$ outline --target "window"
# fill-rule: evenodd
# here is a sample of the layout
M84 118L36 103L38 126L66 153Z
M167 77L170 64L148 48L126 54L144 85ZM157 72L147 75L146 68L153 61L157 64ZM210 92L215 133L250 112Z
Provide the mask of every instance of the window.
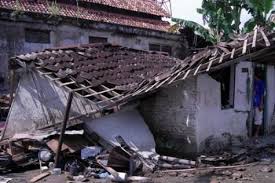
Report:
M168 45L165 46L164 44L161 48L161 51L164 52L168 53L170 56L172 54L172 50L171 46L166 46Z
M98 37L90 36L89 39L89 43L107 43L108 42L108 38L102 37Z
M50 31L48 30L29 29L25 29L25 41L29 43L37 43L46 44L50 44Z
M149 44L149 50L152 51L161 51L161 46L156 44Z
M221 108L224 109L233 108L234 106L234 94L235 76L235 65L231 65L233 66L227 67L216 72L210 74L213 78L219 82L220 82L221 98Z
M168 45L153 44L149 44L149 50L152 51L166 52L167 53L170 55L172 54L172 47Z

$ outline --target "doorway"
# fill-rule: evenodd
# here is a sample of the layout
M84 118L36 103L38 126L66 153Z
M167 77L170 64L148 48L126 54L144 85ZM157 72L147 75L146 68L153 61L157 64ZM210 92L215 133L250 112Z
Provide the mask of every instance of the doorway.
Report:
M266 93L267 84L266 71L266 65L262 64L255 64L254 66L253 89L252 102L253 100L253 115L252 134L254 136L261 136L265 135L266 121L265 117L266 115L267 109L266 100L267 102ZM261 106L260 113L259 112L259 107L255 107L255 105L259 105ZM263 101L263 102L260 101L264 100Z

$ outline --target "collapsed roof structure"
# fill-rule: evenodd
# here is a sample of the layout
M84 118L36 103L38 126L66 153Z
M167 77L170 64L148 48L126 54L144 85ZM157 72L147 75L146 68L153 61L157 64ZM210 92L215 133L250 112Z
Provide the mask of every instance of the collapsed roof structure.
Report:
M82 97L89 99L91 101L101 110L140 94L138 91L145 83L149 82L155 78L170 71L174 66L179 64L181 60L169 57L166 54L130 49L124 47L107 44L92 44L88 45L82 45L78 47L74 47L47 49L45 51L18 56L12 59L10 64L11 68L15 68L18 64L26 68L30 68L35 70L52 81Z
M95 44L72 47L48 49L42 52L28 54L15 57L10 59L10 68L15 70L19 66L38 73L51 82L64 89L73 93L81 98L88 99L92 104L92 109L88 114L93 114L128 102L152 92L164 87L202 73L214 71L245 59L253 58L253 61L272 63L272 59L275 42L275 35L274 31L269 31L263 28L257 27L254 31L243 36L237 37L233 41L225 43L218 43L217 45L203 49L182 61L159 53L153 52L141 51L108 44ZM50 123L48 127L56 126ZM43 128L47 127L44 124ZM82 116L87 114L85 112Z

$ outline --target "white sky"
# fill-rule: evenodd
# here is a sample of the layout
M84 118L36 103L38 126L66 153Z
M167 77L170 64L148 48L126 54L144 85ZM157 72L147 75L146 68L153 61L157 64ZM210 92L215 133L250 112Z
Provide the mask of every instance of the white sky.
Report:
M196 9L201 7L202 0L171 0L172 5L173 17L177 18L181 18L187 20L191 20L200 24L203 25L202 15L198 14ZM245 21L249 19L250 16L246 13L244 11L241 18L242 24L246 22Z

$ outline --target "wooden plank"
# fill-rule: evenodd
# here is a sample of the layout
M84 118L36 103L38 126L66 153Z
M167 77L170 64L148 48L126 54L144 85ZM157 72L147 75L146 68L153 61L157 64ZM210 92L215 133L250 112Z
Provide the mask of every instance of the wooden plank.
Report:
M55 168L61 168L61 165L59 160L60 160L62 144L63 144L63 140L66 128L67 128L67 123L68 121L71 108L71 106L73 98L73 94L74 93L70 92L68 98L67 104L65 110L64 119L63 119L61 132L59 138L57 150L55 158Z
M181 72L180 72L172 79L167 83L170 84L176 80L183 72L182 70Z
M50 173L48 172L44 172L46 173L42 173L34 177L30 180L30 183L34 183L50 175Z
M169 77L164 80L158 85L157 85L156 89L164 85L171 77Z
M176 74L179 72L180 72L181 69L176 70L174 73L171 73L171 76L162 81L156 88L156 89L162 86L168 81Z
M235 54L235 50L237 49L233 48L233 50L232 50L230 58L233 59Z
M74 89L71 91L75 92L87 89L91 88L93 86L85 86L87 87L76 88L78 89Z
M184 80L188 77L188 76L191 71L190 68L185 74L183 78L181 79Z
M256 47L257 35L258 28L256 27L254 31L253 40L252 44L252 48L255 48Z
M270 42L262 29L260 29L261 34L264 40L267 47L269 47L271 45Z
M153 85L144 92L147 92L151 90L160 83L160 81L156 81L158 82L154 82L156 83Z
M213 63L214 59L211 59L209 63L206 71L208 72L210 69Z
M195 76L195 74L196 76L202 64L199 64L199 65L195 71L193 75Z
M77 83L74 81L70 81L72 82L61 83L60 86L66 86Z
M245 40L244 41L243 47L242 54L246 54L247 50L247 44L248 40L247 39Z
M105 93L115 90L113 89L107 89L109 90L100 91L102 92L97 92L93 90L95 93L90 94L82 96L85 98L91 97L94 96L98 96L104 93ZM88 89L89 89L89 88L88 87Z
M222 53L221 57L220 58L218 63L220 64L221 62L222 64L225 54L226 53Z
M104 85L99 85L102 87L107 90L112 90L108 92L109 94L109 92L113 94L112 95L116 96L120 96L121 95L117 92L116 92L114 88L112 89L109 88Z

